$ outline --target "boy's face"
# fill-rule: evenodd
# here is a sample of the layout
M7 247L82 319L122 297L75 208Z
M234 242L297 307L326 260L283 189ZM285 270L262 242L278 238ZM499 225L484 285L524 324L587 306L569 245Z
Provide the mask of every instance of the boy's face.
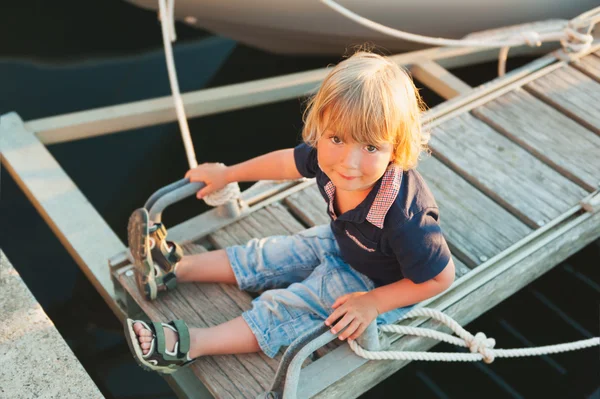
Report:
M361 144L354 141L349 137L344 139L343 132L337 132L331 129L325 131L317 142L318 160L320 168L330 179L338 190L357 193L370 190L377 181L385 172L393 156L393 146L391 142L378 145Z

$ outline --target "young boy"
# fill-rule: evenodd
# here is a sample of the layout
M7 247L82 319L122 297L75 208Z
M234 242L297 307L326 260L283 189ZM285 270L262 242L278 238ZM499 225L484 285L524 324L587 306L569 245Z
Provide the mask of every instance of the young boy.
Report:
M235 181L277 180L315 177L332 223L311 228L292 236L276 236L252 240L246 244L184 257L176 254L177 245L163 240L166 232L162 226L155 226L149 234L155 242L147 267L135 265L141 289L147 289L148 280L160 291L174 288L176 284L188 282L218 282L236 284L242 290L256 291L268 289L252 302L252 308L239 317L214 327L189 329L182 321L150 324L127 319L127 339L140 365L167 374L203 355L229 354L262 351L271 357L305 332L325 322L340 339L357 339L374 319L378 324L394 322L417 303L447 289L454 281L454 264L439 225L439 212L433 196L415 167L429 137L420 127L421 99L409 76L393 62L377 54L358 52L333 68L309 103L304 118L303 143L294 148L275 151L236 165L204 164L187 172L186 177L207 184L197 195L198 199Z

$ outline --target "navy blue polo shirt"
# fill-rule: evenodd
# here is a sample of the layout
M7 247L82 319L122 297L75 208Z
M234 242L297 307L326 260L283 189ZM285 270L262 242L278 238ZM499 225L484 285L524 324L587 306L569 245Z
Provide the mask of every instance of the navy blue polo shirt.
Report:
M341 251L341 258L356 270L371 278L377 286L385 285L407 278L417 284L430 280L441 272L450 261L451 255L439 224L439 211L432 194L420 174L415 170L404 171L400 168L392 164L378 181L365 199L355 208L337 216L334 207L335 187L327 175L319 168L317 158L317 149L303 143L294 148L294 155L296 166L301 175L308 178L316 178L317 185L327 204L327 211L332 220L331 226Z

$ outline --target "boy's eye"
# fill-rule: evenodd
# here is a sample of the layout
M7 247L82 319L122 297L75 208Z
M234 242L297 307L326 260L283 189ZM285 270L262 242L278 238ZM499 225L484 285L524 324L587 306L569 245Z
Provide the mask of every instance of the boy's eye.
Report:
M376 152L378 149L378 148L372 145L368 145L364 148L366 148L367 152L372 153Z
M342 143L341 139L337 136L331 136L331 139L334 144L338 144Z

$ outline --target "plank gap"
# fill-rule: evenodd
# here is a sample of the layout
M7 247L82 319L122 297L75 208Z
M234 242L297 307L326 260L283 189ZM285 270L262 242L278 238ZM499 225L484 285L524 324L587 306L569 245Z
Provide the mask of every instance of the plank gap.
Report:
M590 185L580 178L567 170L549 158L529 144L522 140L482 113L475 110L469 113L481 121L485 123L497 132L519 146L540 161L554 170L562 176L587 191L590 192L594 191L594 187ZM536 223L534 228L538 227Z
M292 218L295 220L301 225L302 225L304 229L308 229L308 228L312 227L304 218L300 217L300 215L295 212L295 207L291 206L290 206L289 202L283 200L278 203L292 216Z
M597 135L600 135L600 128L599 128L584 120L582 118L553 100L553 99L541 93L537 90L527 86L524 86L523 89L528 93L533 96L537 99L554 108L556 111L561 113L575 122L579 124L584 128L589 130Z
M597 75L592 72L581 64L577 63L572 63L571 66L587 76L595 80L596 82L600 83L600 76Z
M570 65L589 77L600 83L600 56L594 53L569 64Z
M539 227L537 223L508 202L504 200L491 189L486 187L473 176L453 162L447 157L437 150L430 144L433 156L449 168L460 176L473 187L484 194L489 198L502 207L529 227L536 230Z

